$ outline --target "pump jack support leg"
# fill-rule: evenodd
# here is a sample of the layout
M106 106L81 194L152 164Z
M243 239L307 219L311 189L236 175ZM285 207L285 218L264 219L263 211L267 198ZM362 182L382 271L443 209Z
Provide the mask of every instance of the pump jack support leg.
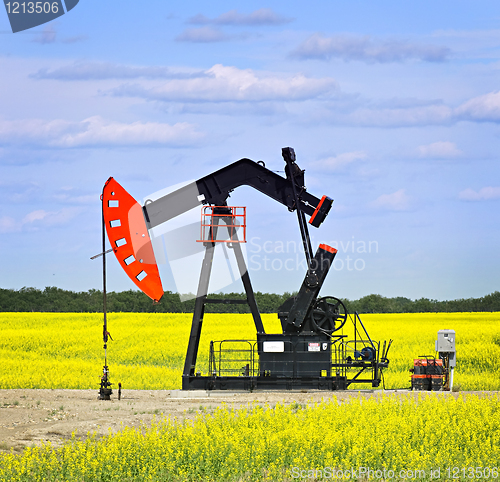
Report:
M210 277L215 247L215 242L206 243L206 250L202 266L196 301L193 316L191 331L189 339L183 374L183 389L189 389L189 377L195 375L195 369L203 320L205 301L207 297ZM216 231L215 233L212 239L216 239Z

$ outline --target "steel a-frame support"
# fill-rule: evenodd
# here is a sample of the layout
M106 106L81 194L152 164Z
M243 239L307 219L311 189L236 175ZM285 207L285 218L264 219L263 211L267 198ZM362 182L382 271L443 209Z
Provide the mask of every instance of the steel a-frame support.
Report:
M182 378L182 389L186 390L191 388L190 381L195 375L196 365L206 303L216 303L221 302L231 304L247 303L250 307L257 333L265 333L243 254L235 232L229 228L230 220L229 214L231 213L230 209L225 207L214 207L213 225L210 229L209 238L211 241L205 243L205 253L201 270L190 335ZM244 287L246 295L246 300L212 300L208 298L208 291L216 242L220 221L226 222L231 243L235 256L240 274ZM220 217L215 215L220 213Z

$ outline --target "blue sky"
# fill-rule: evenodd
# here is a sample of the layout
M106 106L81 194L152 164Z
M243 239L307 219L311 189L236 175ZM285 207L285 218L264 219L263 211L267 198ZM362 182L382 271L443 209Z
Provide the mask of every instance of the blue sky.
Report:
M432 1L315 0L308 2L169 2L152 0L148 2L83 0L71 11L51 23L12 35L6 14L0 13L0 288L55 286L78 291L101 287L101 264L88 258L100 251L100 193L107 178L112 175L138 200L171 185L198 178L243 157L264 161L270 170L283 170L281 147L294 146L298 163L305 171L308 190L317 197L327 194L336 201L326 221L318 230L311 228L314 245L324 242L339 247L337 258L322 293L352 299L369 294L446 299L482 296L499 289L500 133L500 4L495 1ZM298 290L303 277L297 217L282 206L246 187L233 192L230 203L248 206L247 256L255 290L277 292ZM134 288L113 257L109 258L108 288L117 291ZM164 289L177 290L168 268L163 274ZM242 291L237 282L227 289Z

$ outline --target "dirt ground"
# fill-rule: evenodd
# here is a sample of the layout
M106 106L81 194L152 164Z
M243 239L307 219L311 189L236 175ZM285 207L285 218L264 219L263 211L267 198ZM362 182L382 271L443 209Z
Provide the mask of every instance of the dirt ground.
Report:
M400 394L408 394L403 390L393 391L371 390L336 392L262 392L244 393L227 392L139 390L124 390L119 401L116 392L112 395L110 401L97 400L98 390L70 390L56 389L52 390L16 389L14 390L0 390L0 450L21 452L24 448L49 442L55 447L62 445L76 431L77 437L84 438L92 431L98 436L108 435L109 431L115 432L127 427L137 427L150 424L153 419L167 416L181 420L194 417L198 412L211 412L222 403L237 408L254 403L273 405L279 402L305 404L331 398L339 400L344 400L354 397L379 397L385 393ZM441 392L428 392L432 395L443 396L457 396L457 393Z

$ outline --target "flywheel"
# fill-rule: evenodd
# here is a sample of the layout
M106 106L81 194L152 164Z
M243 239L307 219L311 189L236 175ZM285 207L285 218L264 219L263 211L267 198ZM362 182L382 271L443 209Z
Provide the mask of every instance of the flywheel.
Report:
M327 296L321 298L316 301L310 314L310 319L315 332L331 334L343 327L347 319L347 311L345 306L341 300L331 296Z

